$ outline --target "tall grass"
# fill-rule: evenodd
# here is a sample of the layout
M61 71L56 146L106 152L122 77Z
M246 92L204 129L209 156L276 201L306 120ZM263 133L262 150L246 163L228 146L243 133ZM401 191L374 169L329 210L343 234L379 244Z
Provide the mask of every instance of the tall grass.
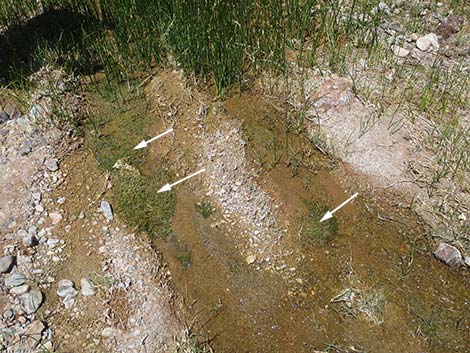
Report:
M356 39L353 43L360 45L373 43L377 15L370 17L370 9L377 2L336 0L249 0L227 1L203 0L42 0L3 0L4 4L0 9L0 26L9 27L11 32L20 29L34 17L39 17L52 11L62 11L67 16L79 16L81 20L72 29L64 28L54 31L59 34L52 39L29 33L36 44L31 57L41 59L44 53L57 55L57 62L80 68L102 68L110 80L128 79L134 72L149 71L156 64L171 57L185 71L205 79L212 79L219 94L234 84L239 85L263 69L283 73L287 64L287 52L294 47L301 58L312 65L319 47L328 48L330 53L329 62L331 66L340 69L348 52L347 38L353 35ZM26 61L26 65L34 65Z

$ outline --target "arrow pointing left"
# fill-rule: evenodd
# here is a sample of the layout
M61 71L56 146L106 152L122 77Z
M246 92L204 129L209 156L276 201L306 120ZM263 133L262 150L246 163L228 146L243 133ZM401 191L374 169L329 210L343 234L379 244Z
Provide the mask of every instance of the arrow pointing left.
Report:
M152 138L147 141L143 140L137 145L134 148L134 150L141 149L147 147L149 143L150 143L174 131L172 127L164 132Z
M166 184L158 190L157 194L158 193L169 191L173 188L172 187L193 177L205 171L205 168L202 169L196 172L177 181L171 184Z

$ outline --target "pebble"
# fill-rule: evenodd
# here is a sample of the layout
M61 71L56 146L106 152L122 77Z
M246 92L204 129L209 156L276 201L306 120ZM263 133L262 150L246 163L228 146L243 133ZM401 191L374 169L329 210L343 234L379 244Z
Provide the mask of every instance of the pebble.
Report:
M107 327L103 329L101 333L101 336L107 338L112 337L114 334L114 329L110 327Z
M32 145L31 141L27 140L21 145L21 146L18 151L21 156L25 156L32 152Z
M445 263L449 266L457 266L461 265L463 261L462 256L459 250L455 247L449 244L445 243L440 243L437 248L434 252L434 256L439 260Z
M113 220L113 212L111 206L107 201L103 200L100 205L101 211L107 220Z
M15 310L11 308L10 308L6 310L5 310L3 314L3 318L6 320L10 320L11 319L15 316Z
M83 211L81 211L78 216L79 219L84 219L85 217L85 212Z
M49 238L46 243L49 248L54 248L58 243L59 245L60 240L56 238Z
M64 298L68 295L73 295L74 297L77 293L77 291L74 287L74 283L71 280L65 279L63 279L59 281L57 291L56 290L57 295Z
M1 258L0 259L0 273L8 273L11 269L13 266L15 260L14 256L8 255Z
M6 122L10 120L10 118L9 114L3 111L1 112L0 113L0 124L6 123Z
M256 260L256 256L254 255L250 255L246 257L246 263L249 265L253 264Z
M53 158L50 158L46 160L44 164L49 171L54 172L58 170L59 168L59 164L57 159Z
M5 285L10 288L22 285L25 283L26 283L27 279L23 274L17 273L13 273L15 274L12 274L5 279Z
M55 224L58 224L62 219L63 218L61 214L57 212L53 212L49 214L49 216L52 220L54 225Z
M34 313L39 309L42 304L43 300L43 293L37 289L32 289L31 291L22 295L23 308L26 314L29 315Z
M87 278L81 278L80 283L81 288L81 292L83 296L91 296L95 294L95 290L94 289L95 287L91 281Z
M57 199L57 203L61 205L65 203L66 199L65 197L61 197Z

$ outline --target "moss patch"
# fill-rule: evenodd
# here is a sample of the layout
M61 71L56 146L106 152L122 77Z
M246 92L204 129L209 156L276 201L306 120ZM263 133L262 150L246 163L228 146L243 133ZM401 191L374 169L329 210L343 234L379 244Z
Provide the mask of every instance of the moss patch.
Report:
M338 226L336 220L333 218L321 223L320 220L325 213L327 212L328 208L314 201L306 201L308 209L307 215L303 217L302 222L301 238L304 245L318 243L323 244L327 244L335 237Z

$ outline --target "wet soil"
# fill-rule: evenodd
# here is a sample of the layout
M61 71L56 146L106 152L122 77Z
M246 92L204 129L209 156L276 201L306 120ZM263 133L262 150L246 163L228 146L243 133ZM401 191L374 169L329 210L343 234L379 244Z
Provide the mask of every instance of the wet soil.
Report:
M236 119L242 122L248 158L258 173L257 183L282 206L279 222L288 226L287 245L290 254L285 260L291 274L258 268L247 264L241 254L238 234L218 222L223 212L218 208L207 220L197 212L195 204L207 198L197 180L175 188L177 200L171 235L163 239L155 239L155 246L161 250L172 274L173 285L192 313L189 319L199 331L210 339L216 352L308 352L330 348L338 351L397 352L464 352L470 341L470 317L468 309L470 302L470 276L462 270L449 268L433 259L428 249L427 232L407 209L394 205L391 196L370 194L366 189L348 190L352 182L339 180L335 171L338 164L315 152L308 152L309 168L299 163L294 169L291 150L297 151L304 158L307 142L293 132L286 133L284 115L259 96L246 94L229 97L224 102L224 119ZM164 72L156 76L164 86L171 105L176 106L174 117L176 136L171 144L157 143L148 150L144 169L150 174L155 167L155 157L164 155L169 163L190 170L195 161L194 114L199 102L191 98L172 75ZM337 212L338 231L334 240L327 244L304 244L299 234L306 211L305 200L314 200L333 209L356 190L362 194L354 202ZM384 302L380 325L371 321L362 313L340 303L332 303L331 299L347 288L383 293ZM145 124L149 137L158 134L169 122L163 123L157 107L153 107ZM216 126L219 115L211 112L206 120L213 120ZM210 111L221 102L212 100L209 104ZM358 177L351 173L348 177L352 179Z

